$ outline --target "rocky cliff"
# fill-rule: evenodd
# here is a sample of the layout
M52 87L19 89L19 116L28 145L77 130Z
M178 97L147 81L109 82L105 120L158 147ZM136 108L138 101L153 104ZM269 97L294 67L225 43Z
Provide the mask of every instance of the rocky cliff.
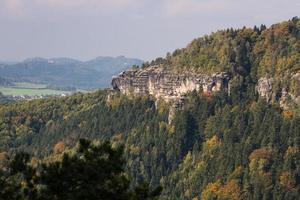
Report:
M180 99L184 95L189 92L193 91L214 92L223 90L224 91L229 91L229 84L230 76L226 73L217 73L209 75L205 74L198 74L194 73L186 72L180 74L172 72L168 69L154 66L141 69L131 69L123 72L117 76L112 79L112 86L114 90L119 90L121 93L126 94L133 93L139 95L150 95L156 98L161 98L167 101L174 99Z
M256 87L256 91L257 91L260 97L265 98L267 102L273 103L277 101L279 102L281 108L285 109L289 109L293 107L299 108L300 102L299 90L300 82L300 73L298 72L299 73L291 74L287 73L284 77L280 78L280 80L279 81L277 77L277 80L273 78L263 77L259 79ZM285 85L281 83L287 80L294 84L294 86ZM277 84L280 83L283 85L279 86L277 86L281 84ZM295 87L295 89L294 89L290 87Z
M150 95L158 99L163 99L166 101L173 101L174 104L170 111L171 120L173 113L172 108L178 107L177 104L182 101L184 95L195 90L207 93L213 93L219 91L227 91L230 95L230 82L231 78L229 74L224 72L211 74L205 74L189 72L176 73L164 67L153 66L145 68L130 69L121 73L117 76L113 77L112 82L112 86L115 91L119 91L124 94L132 94L144 96ZM279 80L275 78L261 77L258 81L256 87L256 91L260 97L266 99L267 102L271 103L278 102L283 110L295 109L299 108L300 102L300 97L298 94L300 91L293 91L287 86L278 86L278 84L283 78ZM300 86L300 73L289 75L290 79L294 81L296 85Z
M143 63L142 68L128 70L113 78L112 83L113 88L124 94L132 93L140 95L150 95L157 98L161 98L168 101L174 99L181 99L187 93L194 90L201 92L205 92L212 93L218 91L227 91L234 98L239 96L243 96L255 99L253 84L256 84L256 95L270 103L278 103L283 109L300 115L300 47L300 19L296 17L288 21L273 25L269 28L262 26L259 28L228 29L224 31L218 31L207 36L198 38L189 43L185 48L177 49L172 53L167 54L166 58L158 58L150 62Z

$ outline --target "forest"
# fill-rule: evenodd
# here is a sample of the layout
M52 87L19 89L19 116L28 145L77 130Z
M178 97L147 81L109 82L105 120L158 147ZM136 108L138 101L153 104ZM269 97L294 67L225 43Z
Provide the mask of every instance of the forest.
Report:
M259 78L267 75L275 78L275 92L283 86L299 97L299 84L293 80L283 78L288 74L298 73L300 69L300 19L294 18L268 28L264 26L259 27L220 31L193 41L187 48L177 50L163 58L157 59L142 66L159 65L163 67L173 67L175 73L181 70L191 70L209 73L217 71L225 71L231 73L233 80L231 84L230 95L226 92L208 93L197 91L186 94L183 107L177 110L172 123L168 119L171 102L147 96L123 95L115 91L105 90L85 94L77 93L69 97L44 99L25 102L16 102L0 104L0 150L1 178L0 187L7 188L0 194L0 198L21 199L47 199L44 195L51 199L75 199L75 195L84 199L117 199L129 199L214 200L233 199L260 200L285 199L289 200L300 199L300 121L298 104L285 110L280 106L278 101L268 102L257 94L255 87ZM92 188L89 184L82 188L81 182L85 180L91 177L91 184L100 186ZM113 184L112 191L106 191L107 184ZM107 169L107 175L97 174L103 169ZM58 181L55 177L65 179L65 185ZM13 191L18 191L18 195L8 196L3 195L12 195ZM119 191L119 197L115 195L114 191ZM93 196L84 196L87 192Z

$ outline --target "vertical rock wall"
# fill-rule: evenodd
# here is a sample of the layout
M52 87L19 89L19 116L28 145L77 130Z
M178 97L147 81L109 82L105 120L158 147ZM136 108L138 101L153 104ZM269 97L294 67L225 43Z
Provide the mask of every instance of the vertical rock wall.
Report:
M114 90L118 90L124 94L134 93L140 95L151 95L157 98L162 98L168 101L168 100L177 99L181 97L185 94L194 90L198 91L202 90L204 92L214 92L223 90L227 91L230 78L227 73L218 73L210 75L204 74L196 74L187 72L180 74L176 74L164 69L157 67L147 67L149 68L142 69L128 70L123 72L117 76L113 78L112 82L112 86Z

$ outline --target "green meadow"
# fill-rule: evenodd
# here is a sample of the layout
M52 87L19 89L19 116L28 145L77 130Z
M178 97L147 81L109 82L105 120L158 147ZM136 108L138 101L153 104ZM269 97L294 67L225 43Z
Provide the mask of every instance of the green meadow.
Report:
M42 96L48 95L52 95L69 94L72 92L68 91L64 91L49 89L45 86L47 85L31 83L23 82L15 83L15 84L16 85L7 87L5 86L0 86L0 92L4 94L5 95L12 95L17 96L24 95L33 96L37 96L44 95Z

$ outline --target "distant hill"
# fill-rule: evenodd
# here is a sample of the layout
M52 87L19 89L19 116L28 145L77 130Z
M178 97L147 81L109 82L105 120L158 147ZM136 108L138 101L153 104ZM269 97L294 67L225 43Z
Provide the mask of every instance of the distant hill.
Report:
M94 69L100 72L110 72L114 71L116 73L121 69L127 69L127 68L132 66L133 65L138 65L142 64L143 61L142 61L138 59L131 58L127 58L123 56L113 57L104 57L100 56L92 60L82 63L82 66ZM110 67L112 66L117 66L114 68Z
M112 76L118 74L134 65L140 65L144 62L142 60L131 58L127 58L123 56L120 56L116 57L98 57L92 60L85 62L81 63L79 66L85 69L96 70L101 77L101 82L103 82L103 84L101 85L108 86L108 84L110 84Z
M0 65L13 64L19 63L18 62L12 61L1 61L0 59Z
M13 82L10 81L10 80L0 77L0 86L10 86L14 85Z
M12 80L17 82L21 81L47 84L48 86L65 87L74 87L80 89L91 89L108 87L112 76L119 73L133 65L142 65L143 60L127 58L123 56L118 57L99 57L85 62L69 58L54 58L50 59L40 58L39 57L27 59L22 62L12 64L4 63L0 64L0 71L1 77Z
M4 103L8 103L13 101L11 98L4 95L0 92L0 104Z
M72 150L80 138L85 138L98 141L110 140L113 147L124 146L127 173L132 176L132 186L147 182L153 189L160 184L163 188L160 199L169 200L284 200L297 200L300 196L300 39L300 19L294 19L267 27L263 25L252 29L248 28L223 30L193 41L185 48L176 50L165 58L158 58L140 68L136 67L121 74L112 81L113 90L100 90L88 93L79 93L61 98L53 98L0 105L0 169L7 169L1 162L5 164L12 153L22 151L29 152L36 157L28 159L31 163L29 172L24 175L17 173L13 179L2 178L0 172L0 179L18 183L15 188L24 193L37 195L26 188L45 188L37 181L41 173L37 172L33 175L31 166L39 165L39 158L47 162L53 162L55 166L60 166L59 171L54 168L53 173L64 172L77 184L85 187L80 179L74 179L66 169L56 162L61 158L67 163L71 160L59 154L66 153L74 154ZM93 70L98 73L98 69L81 64L75 65L80 69ZM70 164L72 172L86 168ZM59 178L52 188L58 188L56 183L65 182L69 178ZM94 159L81 157L80 160L98 164ZM80 191L71 184L64 184L70 187L69 191ZM94 148L90 148L87 152L92 156ZM93 177L94 168L90 167L90 176ZM33 179L27 179L27 174L32 174ZM149 199L142 196L135 199ZM83 176L89 184L90 179ZM13 187L11 191L18 194ZM107 182L109 187L113 182Z

